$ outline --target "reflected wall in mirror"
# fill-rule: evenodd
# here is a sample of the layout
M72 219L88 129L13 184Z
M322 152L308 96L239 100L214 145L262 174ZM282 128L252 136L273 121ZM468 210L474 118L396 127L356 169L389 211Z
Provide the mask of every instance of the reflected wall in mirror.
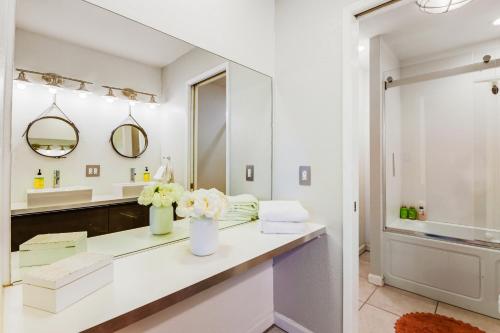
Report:
M136 158L142 155L146 151L148 144L148 138L146 133L143 128L137 125L133 124L123 124L113 130L110 140L113 148L118 155L128 158Z
M35 120L29 124L26 130L26 140L31 149L42 156L57 158L64 157L73 151L79 143L79 136L78 131L74 124L67 120L61 117L51 116L45 116Z
M45 82L32 75L26 74L32 84L14 84L12 106L12 182L11 195L12 281L19 281L27 267L19 268L19 245L40 234L87 231L87 250L119 256L189 237L189 224L181 220L174 222L173 233L162 236L152 236L149 230L148 208L137 204L137 198L123 193L137 193L163 170L173 173L175 182L189 190L192 181L192 165L196 163L198 187L215 187L231 196L248 193L261 200L271 199L272 120L272 83L270 77L163 33L81 0L16 0L15 67L46 73L56 73L94 83L87 86L88 93L77 92L78 86L65 81L63 89L57 89L57 101L61 108L70 112L72 121L78 124L79 136L78 149L67 159L48 159L32 153L22 137L28 123L37 118L41 105L47 105L54 99ZM73 196L80 191L91 192L91 202L37 206L28 206L28 197L34 194L54 198ZM103 86L128 87L155 95L158 104L152 102L148 96L137 95L137 101L129 100L116 90L114 96ZM45 178L45 190L33 190L33 179L39 168ZM222 228L249 221L237 215L233 220L218 221ZM254 181L246 181L245 165L254 165ZM56 169L60 178L60 188L52 188L52 178ZM193 86L198 86L198 105L193 103ZM131 104L135 121L125 121ZM224 73L218 80L206 81ZM193 152L197 148L196 162ZM141 124L136 126L116 124Z

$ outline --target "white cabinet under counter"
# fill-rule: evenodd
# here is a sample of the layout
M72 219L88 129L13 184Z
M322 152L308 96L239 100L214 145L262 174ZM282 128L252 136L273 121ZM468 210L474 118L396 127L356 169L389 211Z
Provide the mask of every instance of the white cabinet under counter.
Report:
M326 232L324 226L308 222L305 233L293 235L268 235L260 233L258 223L248 223L221 230L218 252L210 256L197 258L190 253L188 239L116 259L114 263L114 282L99 290L57 314L22 306L22 285L4 288L4 319L6 332L107 332L121 329L126 332L149 329L160 332L169 331L174 327L179 332L194 332L198 329L211 327L222 333L239 331L261 332L273 323L273 284L272 259L317 238Z

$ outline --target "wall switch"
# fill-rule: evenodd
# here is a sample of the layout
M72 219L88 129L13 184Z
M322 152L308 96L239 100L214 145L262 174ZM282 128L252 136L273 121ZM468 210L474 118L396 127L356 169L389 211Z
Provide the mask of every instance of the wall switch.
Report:
M254 165L247 165L246 168L246 181L254 181Z
M310 186L311 184L311 167L309 166L299 166L299 185L306 186Z
M100 175L100 165L86 165L86 177L99 177Z

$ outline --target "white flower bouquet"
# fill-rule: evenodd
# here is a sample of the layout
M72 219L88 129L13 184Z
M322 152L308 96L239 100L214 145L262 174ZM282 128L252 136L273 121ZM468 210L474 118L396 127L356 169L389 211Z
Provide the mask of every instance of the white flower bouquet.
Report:
M138 201L139 205L149 206L151 205L157 208L163 208L172 206L173 203L178 201L183 196L184 192L184 188L180 185L176 183L169 183L167 184L157 184L150 186L145 187L140 194Z
M177 215L184 217L188 217L198 219L206 218L209 219L216 220L223 215L228 206L228 201L226 196L221 192L214 188L209 190L201 189L191 192L185 192L178 202L178 205L176 211Z

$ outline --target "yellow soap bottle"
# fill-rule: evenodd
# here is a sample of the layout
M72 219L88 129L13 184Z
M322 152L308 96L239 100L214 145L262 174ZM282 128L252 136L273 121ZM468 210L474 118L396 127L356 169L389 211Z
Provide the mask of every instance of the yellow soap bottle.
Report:
M43 189L44 187L44 178L41 172L41 169L39 169L37 174L34 179L34 183L33 184L35 189Z
M150 182L151 178L151 175L149 171L147 166L146 165L145 170L143 174L143 181L146 182Z

